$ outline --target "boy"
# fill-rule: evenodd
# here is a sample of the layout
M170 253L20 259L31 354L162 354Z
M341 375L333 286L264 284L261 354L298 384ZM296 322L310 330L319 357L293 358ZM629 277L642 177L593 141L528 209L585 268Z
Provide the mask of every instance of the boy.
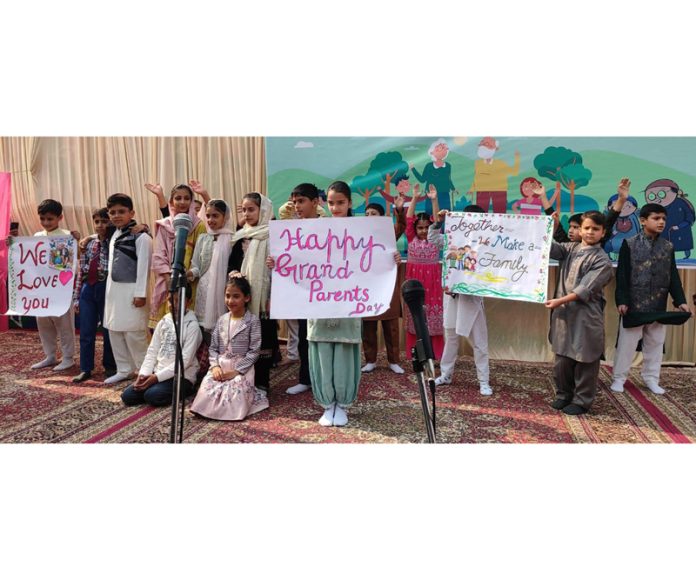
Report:
M667 217L665 207L659 204L649 203L641 208L639 216L642 232L628 240L624 240L619 253L615 299L623 323L620 327L613 372L613 381L610 388L616 392L623 392L625 383L638 342L642 337L643 343L643 361L642 376L647 388L655 394L664 394L665 390L658 384L666 331L664 324L680 324L686 321L691 314L676 267L675 254L673 244L661 236L666 224ZM680 313L667 313L667 297L669 293Z
M61 371L70 368L74 365L74 352L75 348L74 337L74 312L71 304L67 312L61 316L55 317L37 317L37 325L42 346L45 355L44 359L32 365L31 369L40 369L57 364L56 355L58 336L60 339L63 361L52 369L55 371ZM33 235L38 236L69 236L74 235L70 231L58 228L59 224L63 217L63 208L60 202L50 199L46 199L41 202L38 207L39 218L43 229Z
M489 384L489 361L487 325L482 297L463 294L456 294L448 292L446 287L443 299L443 320L445 343L440 364L441 375L434 381L437 386L448 385L452 383L452 377L459 349L459 337L464 335L472 346L474 358L481 395L490 396L493 392ZM439 238L444 237L439 231L440 223L444 222L447 210L438 211L436 222L431 225L428 232L428 241L437 245ZM465 207L464 212L484 213L483 209L475 205ZM433 199L433 205L437 206L437 202Z
M596 210L582 214L580 231L581 241L560 244L554 241L551 248L550 257L559 261L559 280L556 291L556 297L546 302L546 307L552 310L550 333L549 337L555 354L554 369L554 378L556 386L556 398L550 406L569 415L580 415L589 411L595 399L600 361L604 351L604 288L611 280L613 274L611 263L600 242L605 234L606 219L604 215Z
M155 406L166 406L172 404L175 378L174 374L176 346L176 337L172 313L168 313L158 322L136 381L125 389L121 396L123 403L128 406L146 403ZM186 302L186 311L181 332L183 346L182 351L184 366L184 377L182 381L182 399L193 394L199 365L196 356L197 351L202 341L202 334L195 313L188 309L192 294L191 286L186 284L185 292ZM178 313L178 293L174 293L174 311Z
M134 234L130 229L136 225L131 197L118 192L107 199L107 206L109 218L116 229L110 240L109 249L108 272L105 295L104 326L109 332L113 354L116 364L117 372L105 380L105 384L114 384L131 378L133 372L141 367L148 347L148 311L145 307L152 245L151 238L144 233Z
M291 196L292 208L294 212L293 219L311 219L319 217L319 190L315 185L307 183L301 183L293 189ZM311 381L309 367L307 332L307 320L298 320L298 351L300 363L298 384L288 388L285 393L295 395L311 389ZM266 263L269 268L273 270L275 263L274 257L269 256ZM289 205L287 202L280 210Z
M77 281L73 298L75 310L80 314L80 373L72 379L74 383L81 383L89 379L94 368L94 357L97 326L104 321L104 312L106 281L108 275L109 241L108 229L110 224L107 208L102 208L93 212L92 217L97 238L89 238L85 250L81 255ZM116 373L116 367L107 330L103 328L103 364L107 377Z
M400 295L399 290L401 286L397 270L397 277L389 307L384 313L375 317L367 317L362 319L363 329L363 337L362 341L366 364L361 368L361 372L372 372L376 367L378 343L378 325L381 321L388 362L391 371L397 374L404 374L404 370L400 365L399 319L401 314ZM403 234L406 228L406 222L404 206L405 198L399 194L394 200L396 220L394 230L396 241ZM366 206L365 215L369 217L385 216L385 210L380 204L371 203Z

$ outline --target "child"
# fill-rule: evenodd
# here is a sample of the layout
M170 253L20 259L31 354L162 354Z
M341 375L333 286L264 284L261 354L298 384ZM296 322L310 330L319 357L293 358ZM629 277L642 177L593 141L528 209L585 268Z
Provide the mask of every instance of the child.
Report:
M579 415L589 411L595 399L600 360L604 351L604 302L603 289L612 280L612 264L600 245L605 232L606 221L603 214L597 211L583 213L580 230L581 242L559 243L553 241L550 257L559 261L559 280L555 298L547 301L546 306L553 311L551 317L550 339L555 356L554 375L556 386L556 398L551 404L552 408L560 410L569 415Z
M131 406L145 403L154 406L167 406L172 404L175 384L176 333L172 314L168 313L158 322L136 381L124 390L121 397L125 405ZM182 328L180 330L184 368L184 376L181 383L182 389L181 396L184 398L193 394L198 365L195 354L202 340L202 336L196 316L188 307L192 297L192 290L190 284L185 285L186 310ZM173 296L174 312L178 313L179 295L177 291Z
M542 207L542 202L540 196L540 189L543 185L536 178L530 177L526 177L520 184L520 191L522 198L514 202L511 207L514 214L531 215L541 215ZM552 206L555 197L549 202Z
M258 358L261 345L261 324L258 318L246 309L252 293L249 281L238 272L231 272L225 290L225 302L229 312L221 316L213 331L209 353L210 368L202 383L197 395L191 406L190 411L208 418L222 420L241 420L252 414L268 408L268 401L264 393L255 387L254 372L254 364Z
M62 353L62 360L57 366L53 367L53 371L61 371L70 368L74 365L74 313L72 303L67 312L61 316L36 317L41 344L45 355L44 359L32 365L31 369L35 370L55 365L57 361L56 356L59 336ZM60 202L50 199L45 199L37 206L42 229L33 236L69 236L73 235L70 231L58 228L59 224L63 217L63 208Z
M623 318L623 323L620 327L613 372L613 381L610 388L616 392L623 392L625 383L638 342L643 339L643 363L642 374L646 387L655 394L664 394L665 390L659 384L659 379L666 331L665 324L680 324L687 320L691 312L677 271L673 244L661 236L667 221L666 208L659 204L649 203L640 208L641 233L623 242L619 254L615 297L618 311ZM672 296L675 307L688 315L674 316L676 313L667 313L667 294Z
M425 311L434 354L437 359L441 358L443 350L443 322L441 274L441 264L439 258L442 244L434 244L428 241L428 231L431 225L431 217L425 213L420 213L414 217L416 204L412 201L408 208L406 234L409 242L406 272L406 279L417 279L423 284L425 291ZM416 343L415 330L409 309L405 309L406 317L406 347L407 357L411 359L411 349ZM427 196L437 213L439 210L436 187L431 186ZM414 196L417 200L419 185L415 186Z
M453 372L459 349L459 336L466 337L472 347L480 389L480 395L491 396L493 392L489 384L489 362L487 326L483 298L479 296L449 293L446 288L443 298L444 314L444 348L440 364L441 375L434 381L437 386L448 385L452 383ZM442 209L437 215L437 222L430 226L428 233L428 241L435 245L444 246L444 235L439 232L439 224L444 221L447 211ZM474 205L465 207L464 212L484 213L481 207ZM437 204L436 198L432 203Z
M399 290L401 285L397 276L394 290L389 307L384 313L377 317L363 318L363 336L362 341L366 364L361 368L361 372L372 372L376 367L378 339L377 334L379 321L381 321L389 368L396 374L403 374L404 370L400 365L399 323L400 311L400 297ZM395 213L397 218L394 227L396 241L406 229L406 224L403 207L405 199L399 194L394 200ZM366 216L385 216L385 210L379 203L371 203L366 206Z
M205 335L210 333L226 310L224 299L224 291L226 284L226 270L228 261L232 248L232 237L234 233L229 227L231 216L231 209L227 203L220 199L209 200L206 206L206 216L207 232L200 235L197 240L191 262L191 267L187 274L187 278L191 283L198 279L195 304L195 313Z
M89 238L85 251L81 254L77 281L74 293L74 308L79 313L80 327L80 373L72 379L74 383L81 383L89 379L94 368L94 358L97 326L101 323L103 327L105 301L106 279L108 275L109 245L108 229L110 225L108 209L104 207L93 212L92 217L97 238ZM108 330L103 329L103 352L102 361L107 377L116 373L116 366L111 347Z
M319 217L318 213L319 191L315 185L307 183L301 183L293 189L291 196L293 204L292 219L311 219ZM298 394L311 389L311 379L309 367L307 332L307 320L298 320L298 344L297 348L300 361L299 372L299 382L285 391L289 394ZM268 256L266 266L272 270L275 264L274 257ZM281 210L289 204L285 203Z
M268 197L253 192L245 195L242 202L242 213L245 223L242 229L238 230L232 238L233 248L229 258L228 271L240 271L250 283L252 290L252 297L248 307L249 311L261 320L262 340L260 355L255 365L256 385L268 392L270 381L270 369L280 358L276 321L270 319L269 307L271 272L265 265L269 252L269 223L273 215L273 206Z
M357 398L361 375L360 366L361 321L357 318L342 318L340 319L311 319L307 321L307 339L309 343L309 360L312 389L315 400L325 410L318 423L323 426L345 426L348 422L347 410ZM351 190L345 182L337 181L330 185L327 191L327 198L329 209L333 217L347 217L352 215L352 201Z
M193 200L195 215L199 215L204 204L206 204L210 201L210 197L207 191L200 182L191 179L188 183L192 190L197 194L201 196L202 200L196 199ZM163 218L166 218L170 216L170 207L164 195L162 188L159 184L154 184L146 183L145 187L157 197L159 209Z
M198 237L206 231L205 225L196 214L193 202L194 193L191 187L185 184L180 184L171 189L169 200L170 216L156 221L154 249L152 256L152 269L156 276L155 283L151 297L149 327L154 328L157 323L168 310L167 296L172 268L175 234L173 223L174 217L180 213L186 213L192 218L193 226L187 237L184 264L184 269L189 270L194 248ZM145 184L150 190L154 189L161 192L161 185ZM198 284L194 283L192 287L195 296Z
M152 244L150 236L142 233L136 234L131 230L136 225L132 199L126 194L118 193L110 196L107 201L110 220L116 229L110 240L109 247L108 275L106 287L103 326L108 330L117 371L105 380L105 384L113 384L129 379L136 370L141 368L149 342L148 323L148 313L145 309Z

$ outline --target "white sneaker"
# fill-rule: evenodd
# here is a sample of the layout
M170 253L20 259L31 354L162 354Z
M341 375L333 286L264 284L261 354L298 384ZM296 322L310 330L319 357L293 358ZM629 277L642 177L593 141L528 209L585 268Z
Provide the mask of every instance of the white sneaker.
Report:
M435 385L437 386L450 385L452 382L452 377L447 375L440 375L442 376L436 378L435 381Z
M286 393L289 394L293 395L301 393L307 391L311 389L311 386L300 383L286 389Z
M48 357L32 365L31 365L30 369L35 370L45 368L56 364L56 359L52 357Z
M648 389L653 393L659 395L665 394L665 389L660 386L656 383L652 382L646 382L645 384Z
M71 357L70 359L63 359L60 364L56 365L58 366L53 367L53 371L60 371L68 369L74 366L74 361Z
M321 426L332 426L334 423L334 418L335 404L333 404L327 408L326 408L322 416L318 421Z
M391 363L393 364L389 364L389 368L395 373L398 374L404 374L404 369L399 365L395 363Z
M376 368L376 364L368 362L361 369L361 371L367 373L367 372L371 372Z
M484 383L480 385L480 394L484 396L489 396L493 394L493 391L489 384Z
M333 425L339 427L347 425L348 419L347 411L338 405L336 405L335 408L333 420Z
M113 384L117 383L133 378L133 374L123 374L118 372L113 375L109 377L104 380L104 384Z
M624 381L614 380L610 386L610 389L615 392L619 393L623 393L624 391Z

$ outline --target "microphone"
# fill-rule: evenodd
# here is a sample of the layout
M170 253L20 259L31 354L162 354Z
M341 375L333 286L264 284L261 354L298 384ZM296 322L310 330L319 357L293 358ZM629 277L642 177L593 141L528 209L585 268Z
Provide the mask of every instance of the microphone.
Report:
M422 363L428 362L428 369L432 377L435 377L434 362L434 357L431 340L423 307L425 300L425 291L423 286L419 280L409 279L404 282L401 287L402 296L411 313L417 338L422 344L422 352L417 353Z
M170 287L170 292L173 293L177 290L180 276L185 276L184 258L185 256L187 236L193 227L193 222L191 217L187 214L183 213L179 213L173 218L172 223L175 230L174 256L172 263L172 273Z

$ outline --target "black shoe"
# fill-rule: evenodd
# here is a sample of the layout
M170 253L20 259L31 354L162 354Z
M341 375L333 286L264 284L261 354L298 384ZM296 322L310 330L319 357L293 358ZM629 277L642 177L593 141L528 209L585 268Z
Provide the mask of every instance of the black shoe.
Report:
M116 368L105 368L105 377L107 377L107 378L115 374L116 374L117 370Z
M588 410L581 406L576 404L570 404L565 407L561 410L566 414L569 415L579 415L584 414L588 412Z
M553 401L550 405L553 409L560 410L567 406L570 403L571 399L557 398L557 399Z
M91 378L91 372L89 371L82 371L82 372L73 378L72 381L74 383L81 383Z

